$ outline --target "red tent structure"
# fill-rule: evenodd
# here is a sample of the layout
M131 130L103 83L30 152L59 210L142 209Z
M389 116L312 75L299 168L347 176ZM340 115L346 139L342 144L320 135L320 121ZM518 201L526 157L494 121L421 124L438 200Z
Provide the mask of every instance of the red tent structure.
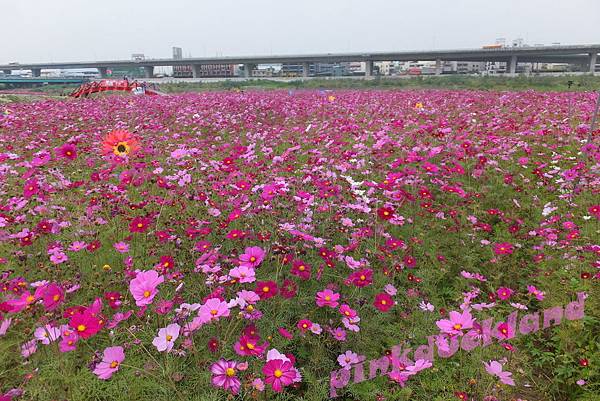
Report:
M88 82L82 85L70 94L70 96L76 98L89 96L90 94L108 91L119 91L132 92L136 94L155 95L164 95L157 90L154 84L149 85L145 82L122 80L110 80L106 79L104 80Z

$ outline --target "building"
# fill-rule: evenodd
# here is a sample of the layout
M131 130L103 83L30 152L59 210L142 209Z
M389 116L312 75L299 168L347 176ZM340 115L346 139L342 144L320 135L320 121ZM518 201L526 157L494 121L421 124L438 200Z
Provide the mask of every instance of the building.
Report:
M230 64L207 64L205 65L199 65L199 71L198 78L219 77L234 77L234 65ZM177 65L173 67L173 77L184 78L189 78L193 77L192 65Z
M198 78L207 77L234 77L234 65L230 64L208 64L206 65L199 65ZM173 77L184 78L189 78L193 77L193 70L191 65L177 65L173 67ZM182 47L172 47L173 59L178 60L183 59Z
M351 63L343 62L338 63L309 63L309 76L342 76L349 75L348 65ZM281 67L280 75L286 77L299 77L303 76L304 68L302 64L283 63Z
M173 54L173 59L178 60L183 59L183 57L182 48L178 47L174 47L172 48Z

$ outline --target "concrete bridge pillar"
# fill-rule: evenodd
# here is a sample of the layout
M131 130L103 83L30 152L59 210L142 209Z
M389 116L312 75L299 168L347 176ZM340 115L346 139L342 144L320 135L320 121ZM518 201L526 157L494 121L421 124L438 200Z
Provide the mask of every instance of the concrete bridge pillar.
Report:
M41 75L41 68L33 68L32 70L31 68L32 76L35 77L40 77Z
M595 71L595 67L597 62L597 53L590 53L589 55L589 59L588 72L592 73L592 75Z
M514 55L513 56L512 55L507 63L507 73L512 75L516 74L517 66L517 57L518 56Z
M201 76L201 65L192 65L192 74L193 78L200 78Z
M440 59L436 59L435 70L435 75L441 75L443 71L442 64L442 60Z
M244 65L244 76L245 78L249 78L252 77L252 71L256 65L247 63L245 64Z
M99 73L101 78L107 78L108 74L108 68L106 67L97 67Z
M373 74L373 61L366 61L365 64L365 76L367 77L371 77Z
M310 64L307 62L306 62L302 64L302 74L303 78L308 78L309 76L310 68Z
M147 78L152 78L154 74L154 66L144 66L144 77Z

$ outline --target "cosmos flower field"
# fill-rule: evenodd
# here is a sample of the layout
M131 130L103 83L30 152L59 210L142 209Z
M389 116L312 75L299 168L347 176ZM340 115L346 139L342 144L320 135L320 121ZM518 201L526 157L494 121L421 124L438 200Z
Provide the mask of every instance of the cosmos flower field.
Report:
M325 400L333 395L342 400L530 400L600 400L600 130L589 132L597 95L589 93L458 91L279 91L213 92L167 96L107 96L85 99L12 103L0 106L0 400ZM585 302L585 317L557 319L527 333L507 316L525 316L574 302ZM415 352L399 357L399 348L413 350L426 343L433 358ZM477 346L467 351L452 346L467 339ZM369 362L379 360L374 373Z

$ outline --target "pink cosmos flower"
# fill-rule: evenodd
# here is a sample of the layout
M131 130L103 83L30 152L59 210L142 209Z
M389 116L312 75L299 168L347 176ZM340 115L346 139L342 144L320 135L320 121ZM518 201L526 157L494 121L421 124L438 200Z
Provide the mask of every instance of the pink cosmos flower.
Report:
M285 338L290 340L293 339L293 334L292 334L286 329L282 327L281 326L278 330L279 334Z
M68 256L64 253L60 251L51 254L50 259L51 262L56 265L63 263L69 260Z
M265 383L269 384L274 392L281 392L285 386L287 386L293 383L296 376L296 372L291 362L278 359L274 359L267 362L262 368L262 372L265 377Z
M198 311L198 316L202 324L212 321L216 321L221 317L226 317L230 315L230 310L228 306L227 302L221 300L217 298L210 298L202 305L200 307Z
M102 361L97 364L93 372L93 373L97 375L99 379L105 380L110 378L115 372L119 370L120 363L125 359L124 349L120 346L113 347L109 347L104 350L103 357Z
M512 254L514 249L512 244L507 242L504 242L500 243L495 243L493 246L493 250L496 255L501 255L505 254L509 255Z
M58 157L64 158L66 159L73 160L78 157L77 156L77 151L75 145L68 143L66 143L60 147L55 149Z
M43 302L45 307L46 311L51 311L57 308L61 304L64 299L64 293L62 289L54 283L52 283L44 288L42 295Z
M24 198L28 199L32 197L34 195L38 194L40 189L38 182L35 178L27 180L24 184L23 190L23 194Z
M251 384L253 388L260 392L264 391L264 387L265 388L263 380L259 378L257 378L253 380Z
M6 319L0 320L0 337L6 335L6 334L12 323L12 318L8 318Z
M253 267L249 265L241 265L230 270L229 274L230 276L238 279L239 283L248 283L253 282L256 280L255 276L255 272Z
M227 391L229 391L233 394L237 394L239 391L241 383L237 376L237 367L238 363L234 361L229 361L222 359L212 364L210 369L212 374L211 384L216 387L220 387Z
M135 278L131 280L129 288L131 293L136 301L136 305L140 307L151 304L158 291L156 287L164 281L164 277L159 275L155 270L150 270L148 271L142 271L138 272Z
M181 327L178 323L173 323L164 328L161 328L158 333L158 336L154 338L152 344L156 347L159 352L169 352L173 347L174 343L177 339L179 335Z
M515 386L515 383L511 376L512 376L512 372L503 371L503 366L500 362L496 361L489 361L489 363L483 363L487 372L491 375L496 376L500 379L502 383L512 386Z
M339 355L337 359L338 362L342 368L347 369L349 370L353 364L359 363L359 359L358 354L357 354L349 350L348 350L344 353Z
M499 289L498 287L497 293L498 297L502 300L506 300L509 299L513 292L514 291L509 288L505 287L500 287Z
M23 358L27 358L33 354L37 351L37 340L34 339L22 344L21 349L21 354Z
M380 311L382 312L386 312L390 310L394 305L394 301L392 297L386 293L382 293L376 294L373 305Z
M335 308L339 305L338 301L340 297L340 293L336 293L329 289L324 290L316 294L316 302L317 306L322 307L326 306L331 308Z
M127 253L129 250L129 244L128 244L124 242L120 242L113 244L113 246L119 253Z
M259 247L247 247L242 255L239 256L240 266L252 267L253 268L257 267L263 260L265 256L265 252Z
M65 353L63 352L67 352L74 351L76 348L76 344L78 340L78 338L74 331L67 331L62 333L62 338L60 342L59 343L59 351Z
M346 317L349 318L353 318L357 316L357 312L351 308L346 304L342 304L339 309L340 313Z
M269 344L266 341L259 345L260 337L252 335L243 334L239 339L234 345L234 349L238 355L243 356L261 356Z
M509 339L514 337L515 335L514 328L509 324L505 322L502 322L498 324L496 328L498 337L502 339Z
M74 251L72 252L77 252L86 248L86 242L82 241L75 241L70 245L69 250Z
M436 324L441 331L448 334L453 335L463 335L463 330L472 328L474 320L468 310L466 310L461 313L452 310L449 314L449 319L443 319L436 322Z
M303 333L310 329L312 327L313 323L309 320L305 319L301 319L297 324L298 329L300 329Z
M346 331L340 327L338 327L333 330L330 331L331 334L336 340L341 341L345 341L346 339Z
M305 262L301 260L297 259L292 262L292 267L290 271L290 273L301 278L301 279L306 280L310 279L311 273L311 266L309 265Z
M535 296L537 300L541 301L544 299L545 295L545 293L539 290L534 286L532 285L527 285L528 293L533 295Z
M40 342L45 345L49 345L52 342L56 340L61 336L61 332L59 328L50 325L46 325L43 327L38 327L34 332L34 337Z
M142 233L146 231L149 227L152 222L152 219L145 217L135 217L131 222L129 228L130 232L135 233Z
M88 309L78 313L73 314L69 322L69 326L74 329L79 337L85 339L89 338L93 336L100 331L102 327L102 323L100 319L90 310Z
M429 368L434 365L432 365L431 361L430 361L423 359L419 359L415 361L414 365L407 366L405 369L409 375L414 375L423 370Z

